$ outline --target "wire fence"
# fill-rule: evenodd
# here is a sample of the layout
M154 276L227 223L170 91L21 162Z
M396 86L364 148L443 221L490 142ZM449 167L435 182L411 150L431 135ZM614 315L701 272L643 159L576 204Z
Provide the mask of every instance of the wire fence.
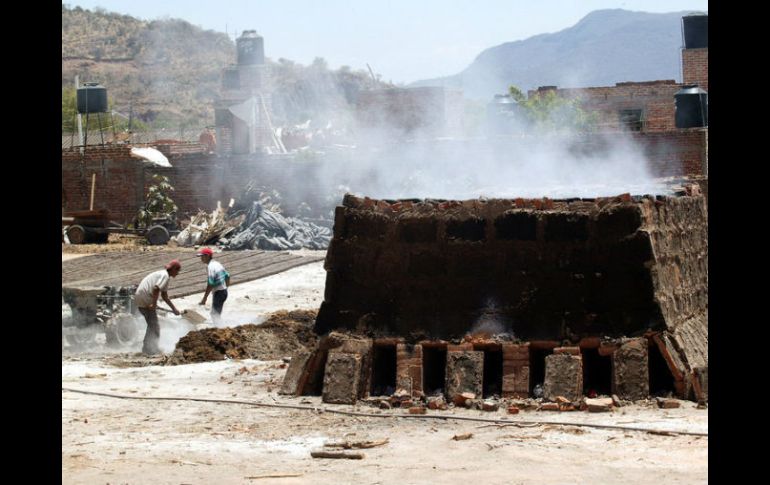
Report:
M192 142L198 142L201 134L207 127L200 127L182 127L174 129L165 128L131 132L121 131L113 131L111 127L105 127L101 130L91 129L83 133L83 141L81 142L78 132L62 133L62 150L78 146L86 145L90 146L95 145L120 143L137 144L144 144L155 143L159 141Z

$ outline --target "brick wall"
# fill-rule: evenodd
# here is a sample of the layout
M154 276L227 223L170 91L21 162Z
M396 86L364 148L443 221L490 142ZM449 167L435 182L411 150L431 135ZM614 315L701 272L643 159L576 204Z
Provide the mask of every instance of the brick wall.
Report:
M673 131L650 133L637 133L633 134L634 139L641 147L650 163L650 167L654 176L659 177L690 175L706 175L708 162L707 138L709 133L707 128L694 128L690 129L678 129Z
M117 223L131 222L135 216L142 198L142 193L139 189L143 174L142 164L139 160L130 156L130 147L126 145L105 147L89 147L83 156L76 150L62 151L62 211L89 209L92 177L96 173L94 201L94 209L108 209Z
M646 228L653 250L656 255L656 271L652 274L656 297L666 322L668 330L673 331L682 323L696 316L703 314L708 304L708 218L705 198L700 197L669 198L666 203L644 200L641 206Z
M364 91L360 93L356 106L356 116L363 129L395 130L419 135L450 136L458 134L461 126L462 106L462 94L458 91L434 87L421 87L417 88L394 88Z
M282 207L289 216L301 202L306 202L317 212L324 210L329 203L327 197L331 190L320 182L316 184L303 184L303 189L297 189L297 180L314 180L322 169L322 163L302 163L285 156L244 156L220 157L203 153L203 147L197 144L186 145L161 145L157 147L169 158L172 168L165 168L145 164L140 160L130 156L130 145L90 147L82 157L78 150L62 151L62 210L86 210L89 206L92 175L96 173L95 209L108 209L114 221L124 224L133 221L146 196L146 191L152 183L152 174L167 175L175 190L173 196L182 216L194 214L200 209L211 212L220 200L225 206L231 198L237 198L249 183L277 189L282 197Z
M582 101L582 105L585 110L598 113L600 130L604 131L624 129L619 117L619 111L641 109L643 113L644 124L643 131L652 132L675 130L675 111L674 94L682 87L673 80L662 80L645 82L626 82L618 83L614 86L559 89L554 90L558 95L569 99L578 98ZM530 91L529 96L536 95L538 91Z
M708 48L699 48L695 49L682 49L683 80L684 84L696 84L708 92Z

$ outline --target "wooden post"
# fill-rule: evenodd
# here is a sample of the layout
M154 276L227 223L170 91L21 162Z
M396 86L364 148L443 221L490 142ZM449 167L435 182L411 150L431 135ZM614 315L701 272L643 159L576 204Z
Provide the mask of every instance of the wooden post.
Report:
M77 122L79 140L80 152L82 155L84 152L84 141L82 127L82 120L81 115L79 111L77 111L77 92L79 88L79 77L77 74L75 77L76 100Z
M95 183L96 173L92 174L92 185L91 189L90 206L89 210L93 210L94 199L95 189Z

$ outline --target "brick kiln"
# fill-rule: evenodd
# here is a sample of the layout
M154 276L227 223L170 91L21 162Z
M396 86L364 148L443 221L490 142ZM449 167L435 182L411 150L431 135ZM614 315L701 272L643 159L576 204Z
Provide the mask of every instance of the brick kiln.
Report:
M561 395L575 401L589 390L635 400L667 389L684 398L707 399L708 226L706 202L695 185L680 195L556 200L543 199L435 200L375 200L347 195L335 214L334 237L327 254L325 296L314 327L323 338L317 348L293 359L283 389L289 394L323 394L326 402L354 402L356 398L398 388L417 394L441 391L450 399L465 391L481 396L529 396L536 384L543 384L546 399Z

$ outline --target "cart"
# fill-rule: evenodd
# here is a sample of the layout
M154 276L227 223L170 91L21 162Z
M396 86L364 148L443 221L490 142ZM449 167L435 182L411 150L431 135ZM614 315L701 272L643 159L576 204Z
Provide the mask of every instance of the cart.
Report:
M71 244L106 243L110 233L131 234L145 237L150 245L162 245L167 244L171 236L179 233L175 222L170 218L155 218L149 227L143 228L131 229L110 220L109 210L84 210L82 211L72 211L62 215L63 236L66 235Z
M98 333L104 332L107 344L112 345L130 345L138 342L142 335L136 316L137 312L133 298L136 286L119 287L115 286L89 287L79 286L72 287L62 286L63 307L69 306L68 316L63 313L62 324L62 337L72 346L84 346L92 343Z

